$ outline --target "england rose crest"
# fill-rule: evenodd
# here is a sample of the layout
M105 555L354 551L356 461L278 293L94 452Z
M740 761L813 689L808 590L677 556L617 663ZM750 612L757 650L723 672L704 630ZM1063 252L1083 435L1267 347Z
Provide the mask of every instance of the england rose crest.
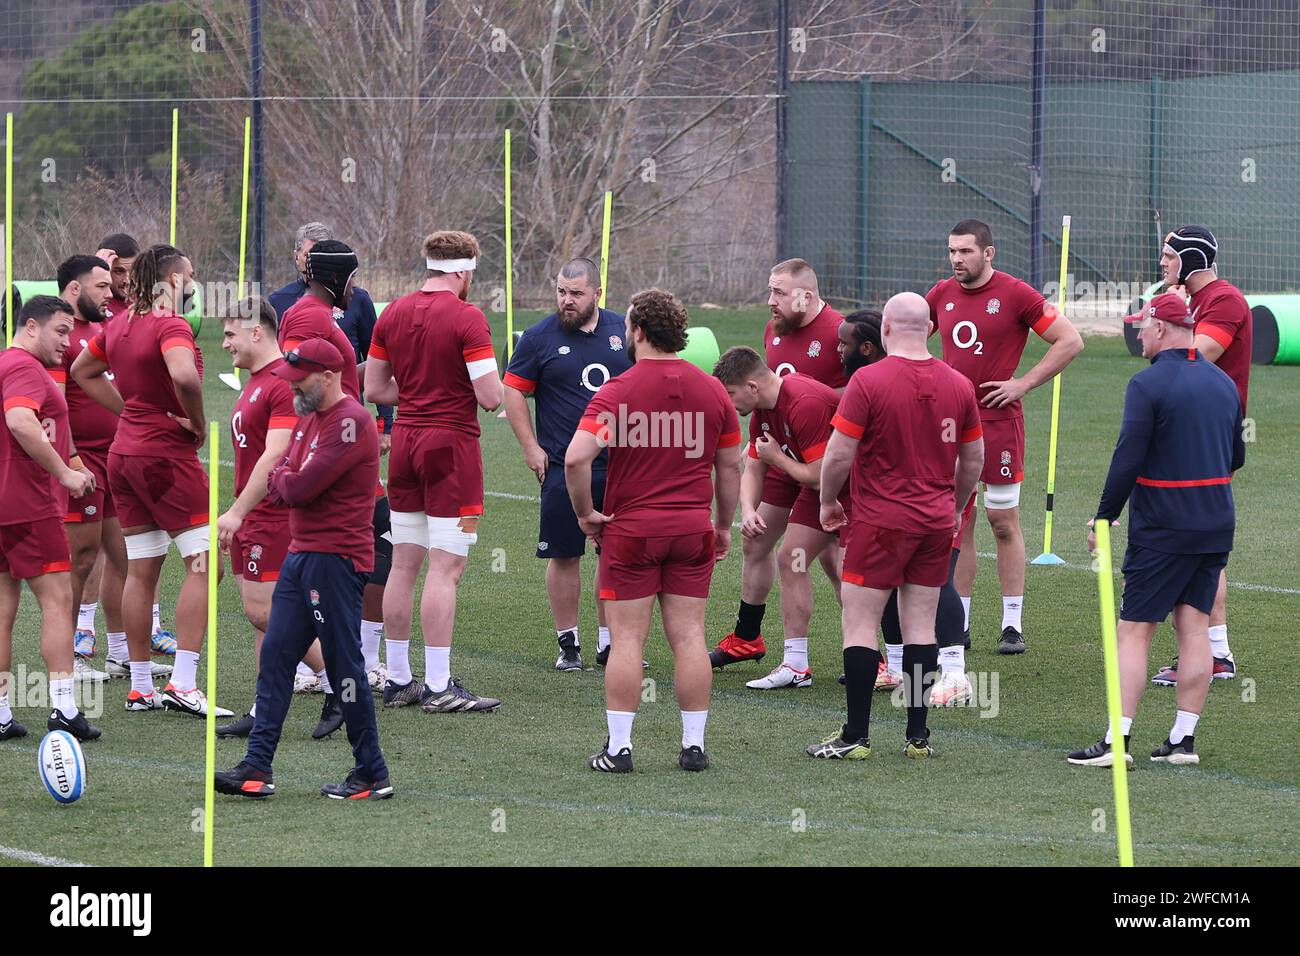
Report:
M990 314L995 314L999 312L1000 308L1000 300L996 298L992 298L987 302L986 311Z
M608 339L611 351L618 351L623 349L623 341L619 335L611 335Z
M820 354L822 347L819 340L814 340L809 346L807 354L809 358L817 358Z

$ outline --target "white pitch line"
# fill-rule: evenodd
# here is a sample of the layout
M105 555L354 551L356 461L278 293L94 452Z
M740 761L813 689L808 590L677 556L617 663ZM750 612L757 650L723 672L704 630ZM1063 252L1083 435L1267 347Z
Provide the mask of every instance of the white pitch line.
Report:
M0 857L5 857L23 863L52 867L83 867L87 865L31 851L0 845Z

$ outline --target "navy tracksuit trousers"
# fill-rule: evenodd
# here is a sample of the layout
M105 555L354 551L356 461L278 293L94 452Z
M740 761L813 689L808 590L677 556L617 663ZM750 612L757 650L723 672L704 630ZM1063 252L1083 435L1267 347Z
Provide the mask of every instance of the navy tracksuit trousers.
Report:
M332 553L292 552L285 558L273 595L269 626L262 644L256 699L255 724L249 738L246 760L258 769L269 773L291 700L295 668L315 638L320 638L327 676L341 706L359 777L370 782L386 779L388 772L379 743L373 699L367 680L359 635L363 591L368 575L355 571L349 558Z

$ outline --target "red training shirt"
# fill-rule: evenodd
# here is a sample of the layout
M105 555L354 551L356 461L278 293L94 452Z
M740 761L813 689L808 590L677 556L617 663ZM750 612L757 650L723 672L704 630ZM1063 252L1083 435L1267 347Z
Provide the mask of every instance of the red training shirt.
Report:
M980 393L982 383L1012 379L1022 356L1030 329L1041 336L1056 318L1057 313L1032 286L1001 271L995 270L988 282L976 289L968 289L953 277L940 281L926 295L933 327L941 333L943 361L966 377ZM1000 408L978 407L983 421L1022 418L1022 403L1017 401Z
M306 294L286 311L279 325L278 340L283 352L288 352L302 342L314 338L323 338L337 348L345 363L341 373L342 387L345 394L359 401L361 395L354 350L346 334L335 322L333 307L312 295Z
M66 377L65 394L73 440L78 451L86 451L106 455L116 434L119 417L91 398L67 373L76 358L102 330L101 322L84 322L78 314L69 336L69 345L63 355L63 371Z
M591 400L578 425L608 444L609 454L603 513L613 515L609 530L626 535L653 537L709 532L713 526L711 511L714 490L712 471L716 450L741 443L739 419L724 386L716 379L682 359L662 360L646 359L605 383Z
M495 359L489 326L483 311L450 292L417 290L390 303L376 324L371 339L370 356L390 363L399 391L399 416L395 426L436 427L458 430L477 437L480 433L471 370L478 372L489 361L495 369Z
M355 399L347 395L328 410L299 418L291 443L287 463L274 469L268 479L268 497L273 504L289 507L290 551L338 554L350 558L356 572L370 572L374 565L373 522L375 490L379 472L379 435L364 407Z
M818 461L824 455L832 428L831 423L841 396L832 388L802 373L793 373L782 378L776 405L771 409L756 408L751 416L748 452L750 458L758 460L755 442L765 434L777 442L783 453L798 462L807 464Z
M14 407L32 408L62 461L68 462L71 445L67 404L52 373L62 374L62 369L48 369L31 353L17 346L0 351L0 401L5 412ZM46 518L61 518L67 511L68 493L56 479L27 454L7 426L0 444L0 525L23 524Z
M1208 335L1225 348L1215 364L1232 378L1238 390L1244 415L1246 410L1253 341L1253 320L1250 308L1241 292L1233 285L1222 279L1215 279L1191 296L1190 305L1195 323L1195 333Z
M232 438L235 454L235 497L242 493L257 462L265 452L268 431L274 429L294 429L298 421L294 406L292 388L288 382L274 375L273 371L284 364L283 359L278 358L250 375L234 406L231 419ZM245 522L261 520L275 522L287 521L288 516L286 510L263 498L246 517Z
M125 404L110 451L119 455L165 458L188 458L197 454L196 437L167 415L187 417L177 397L163 354L170 349L180 347L191 350L201 382L203 373L202 357L196 347L192 329L186 320L170 312L139 314L130 313L106 324L86 348L108 364L114 376L114 383Z
M838 352L838 331L845 318L828 304L823 303L823 307L809 324L784 334L777 334L773 320L769 320L764 333L765 355L767 366L779 375L786 375L792 372L804 374L835 389L843 389L848 379Z
M916 534L953 530L956 515L955 478L958 444L982 439L980 413L973 386L963 375L935 359L918 360L890 356L854 372L833 421L835 429L859 442L850 477L852 522Z

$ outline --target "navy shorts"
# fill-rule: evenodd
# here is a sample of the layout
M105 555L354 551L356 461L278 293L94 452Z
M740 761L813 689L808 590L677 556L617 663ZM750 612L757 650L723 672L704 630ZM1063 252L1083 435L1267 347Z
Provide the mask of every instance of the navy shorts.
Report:
M540 528L536 555L540 558L577 558L584 556L587 540L579 525L570 500L563 466L551 466L547 470L541 489ZM592 469L592 492L594 508L598 511L602 509L606 475L605 470Z
M1227 563L1228 553L1193 554L1187 555L1170 554L1130 544L1127 549L1122 567L1124 587L1120 605L1120 619L1133 622L1163 622L1178 604L1187 604L1208 615L1211 610L1216 596L1220 575Z

